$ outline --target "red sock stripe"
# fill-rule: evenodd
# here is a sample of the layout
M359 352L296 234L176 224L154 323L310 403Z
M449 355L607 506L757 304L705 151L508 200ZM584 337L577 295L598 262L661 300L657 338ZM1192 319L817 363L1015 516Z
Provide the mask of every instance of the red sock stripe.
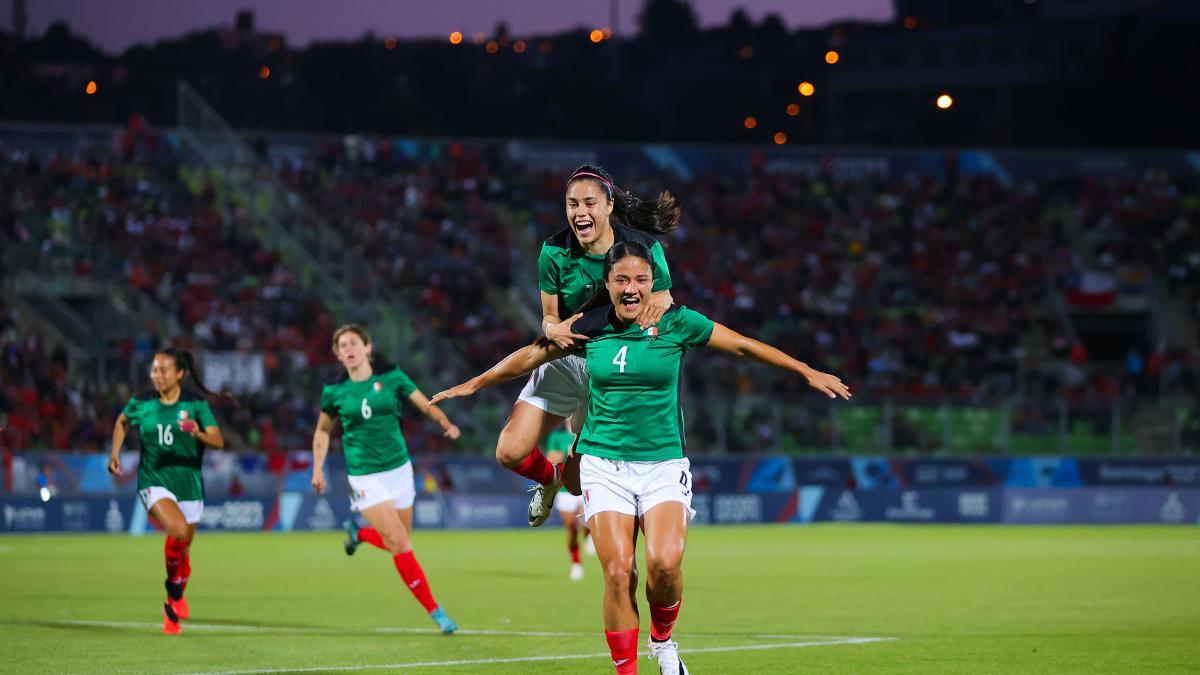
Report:
M190 574L190 565L188 565L188 552L189 542L185 540L179 540L167 535L164 547L165 566L168 580L177 583L184 575L185 564Z
M637 673L637 647L639 628L622 631L605 631L605 638L608 643L614 667L617 673L621 675Z
M372 527L359 528L357 536L360 542L365 542L383 550L387 550L381 536L377 530Z
M550 484L555 478L555 466L547 460L538 448L534 448L530 455L525 458L520 465L512 469L517 474L543 485Z
M420 602L427 612L432 612L438 608L438 604L434 599L428 585L426 577L413 552L409 551L405 553L394 556L394 564L400 575L416 599Z
M649 603L649 607L651 616L651 637L656 640L661 641L669 639L674 625L677 619L681 605L681 599L669 607L660 606L653 603Z

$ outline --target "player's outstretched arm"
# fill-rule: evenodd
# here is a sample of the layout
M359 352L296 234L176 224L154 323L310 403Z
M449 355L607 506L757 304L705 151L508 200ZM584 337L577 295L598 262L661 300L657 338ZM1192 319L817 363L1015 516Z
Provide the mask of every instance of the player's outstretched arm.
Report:
M122 412L115 422L112 434L112 440L108 470L112 474L119 476L123 475L121 470L119 454L130 423Z
M445 437L455 440L459 438L461 434L460 429L450 421L447 415L439 408L432 406L428 398L419 390L415 390L407 398L419 412L437 424L442 428Z
M326 483L323 471L324 462L329 448L330 436L334 421L330 415L322 411L319 415L312 442L312 449L313 455L311 484L318 494L324 494Z
M730 353L742 358L749 358L768 365L800 374L804 377L810 386L831 398L841 397L847 400L851 399L851 393L846 385L834 375L818 371L772 346L742 335L726 327L719 323L715 323L713 331L707 345L716 349Z
M430 401L430 405L436 405L444 400L472 395L480 389L503 383L529 373L544 364L567 355L568 351L561 349L557 344L544 340L527 346L511 354L487 371L463 383L434 395Z

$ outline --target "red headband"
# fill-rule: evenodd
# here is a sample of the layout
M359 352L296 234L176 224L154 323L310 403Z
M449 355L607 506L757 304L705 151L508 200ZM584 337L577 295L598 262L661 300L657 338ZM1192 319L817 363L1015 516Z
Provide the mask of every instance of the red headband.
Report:
M609 187L610 191L613 187L612 183L607 179L597 174L584 171L580 171L572 175L572 176L568 181L568 184L578 178L583 177L589 177L597 179Z

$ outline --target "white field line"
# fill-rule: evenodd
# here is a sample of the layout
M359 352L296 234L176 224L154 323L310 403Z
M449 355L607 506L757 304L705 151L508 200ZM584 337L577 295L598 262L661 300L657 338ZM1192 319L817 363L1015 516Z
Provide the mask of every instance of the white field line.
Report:
M453 660L364 665L311 667L303 668L258 669L193 673L188 675L267 675L283 673L324 672L345 672L378 669L391 670L411 668L501 664L610 658L610 653L593 653L588 654L546 655L521 657ZM890 637L846 637L834 640L735 646L681 649L681 653L695 654L700 653L743 651L876 643L896 640Z

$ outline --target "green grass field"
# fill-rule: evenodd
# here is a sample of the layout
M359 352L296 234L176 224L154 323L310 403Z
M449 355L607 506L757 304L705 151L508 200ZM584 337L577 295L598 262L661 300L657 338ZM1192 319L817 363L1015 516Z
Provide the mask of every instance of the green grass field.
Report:
M1200 663L1200 529L1185 527L1012 527L820 525L696 529L685 560L685 601L675 634L694 673L871 673L1198 672ZM200 534L193 548L193 580L188 592L192 618L179 638L161 635L162 543L160 536L0 536L0 672L106 672L172 673L325 671L494 673L611 672L600 624L600 574L592 557L584 582L570 582L559 529L541 531L418 532L417 550L436 596L465 630L456 636L441 636L408 593L384 552L365 546L352 559L343 555L337 533L275 534ZM658 672L642 647L641 672ZM892 638L876 642L850 642L849 638Z

